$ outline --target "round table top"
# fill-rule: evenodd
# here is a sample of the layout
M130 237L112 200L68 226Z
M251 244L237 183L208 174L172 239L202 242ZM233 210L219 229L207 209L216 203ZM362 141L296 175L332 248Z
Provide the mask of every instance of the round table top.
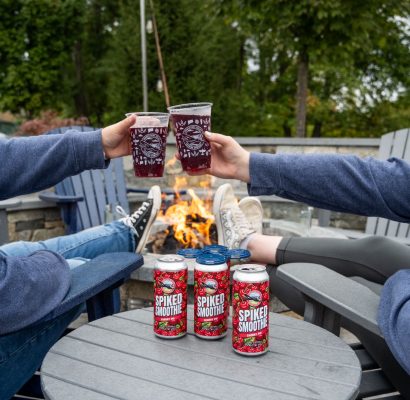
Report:
M56 400L163 399L219 399L258 399L293 400L314 399L333 400L352 399L356 397L361 377L360 364L352 349L336 336L318 327L300 320L270 313L270 348L267 354L256 357L244 357L232 351L230 331L224 339L213 341L200 340L193 333L193 309L190 305L188 315L190 330L185 337L175 340L167 340L154 337L152 325L153 319L152 308L129 311L95 321L81 327L59 340L48 353L43 363L41 371L42 386L46 399Z

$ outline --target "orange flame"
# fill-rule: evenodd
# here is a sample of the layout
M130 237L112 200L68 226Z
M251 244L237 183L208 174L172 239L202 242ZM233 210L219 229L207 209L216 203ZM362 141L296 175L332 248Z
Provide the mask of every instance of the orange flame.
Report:
M175 203L166 210L164 214L163 211L157 218L162 221L173 227L175 239L185 247L200 247L211 244L210 229L214 221L214 217L211 210L211 198L209 189L210 185L209 179L200 182L200 187L206 190L207 199L201 200L192 188L187 190L191 200L182 200L179 192L188 185L186 177L177 177L173 188L176 194Z

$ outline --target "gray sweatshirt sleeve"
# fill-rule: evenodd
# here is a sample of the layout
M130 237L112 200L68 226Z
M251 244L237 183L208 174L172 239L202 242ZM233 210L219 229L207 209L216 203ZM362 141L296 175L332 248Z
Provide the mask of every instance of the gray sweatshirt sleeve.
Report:
M66 133L57 135L45 135L32 137L16 138L8 140L0 139L0 163L1 167L0 178L0 200L23 194L35 192L52 186L68 176L75 175L84 170L104 168L106 164L104 159L101 135L101 130L89 132L67 131Z
M351 155L321 154L300 155L296 154L270 154L252 153L250 159L250 183L248 187L250 195L274 195L308 204L320 208L369 216L377 216L404 222L410 222L410 165L403 160L392 158L386 161L381 161L370 157L364 159Z

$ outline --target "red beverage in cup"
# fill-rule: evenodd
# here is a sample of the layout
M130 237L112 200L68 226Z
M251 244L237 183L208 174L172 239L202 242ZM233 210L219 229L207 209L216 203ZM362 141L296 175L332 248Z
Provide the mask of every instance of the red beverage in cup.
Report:
M164 113L136 113L137 117L136 123L130 129L131 143L134 166L134 172L136 177L162 177L164 169L166 148L166 143L168 132L168 125L169 115Z
M192 103L173 106L168 109L170 112L175 131L177 148L179 153L182 166L184 171L189 171L194 172L210 168L211 160L211 150L210 145L203 133L211 129L211 103Z

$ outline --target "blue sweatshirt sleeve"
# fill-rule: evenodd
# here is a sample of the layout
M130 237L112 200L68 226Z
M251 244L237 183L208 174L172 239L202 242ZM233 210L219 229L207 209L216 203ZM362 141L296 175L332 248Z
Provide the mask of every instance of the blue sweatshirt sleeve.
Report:
M61 256L48 251L38 251L27 257L0 257L0 335L16 331L37 321L53 310L64 298L70 286L70 271L67 263Z
M5 139L0 139L0 200L45 189L70 176L75 175L87 169L100 169L106 166L103 150L101 134L101 130L89 132L81 132L72 130L60 135L44 135L32 137Z
M402 270L397 272L388 279L383 288L379 308L378 319L378 323L382 333L390 349L397 360L409 375L410 375L410 279L410 270Z
M302 155L298 154L275 154L251 153L250 160L250 183L248 187L250 195L275 195L292 200L303 202L316 207L369 216L377 216L403 222L410 222L410 165L403 160L392 158L386 161L381 161L370 157L363 159L353 155L319 154Z

